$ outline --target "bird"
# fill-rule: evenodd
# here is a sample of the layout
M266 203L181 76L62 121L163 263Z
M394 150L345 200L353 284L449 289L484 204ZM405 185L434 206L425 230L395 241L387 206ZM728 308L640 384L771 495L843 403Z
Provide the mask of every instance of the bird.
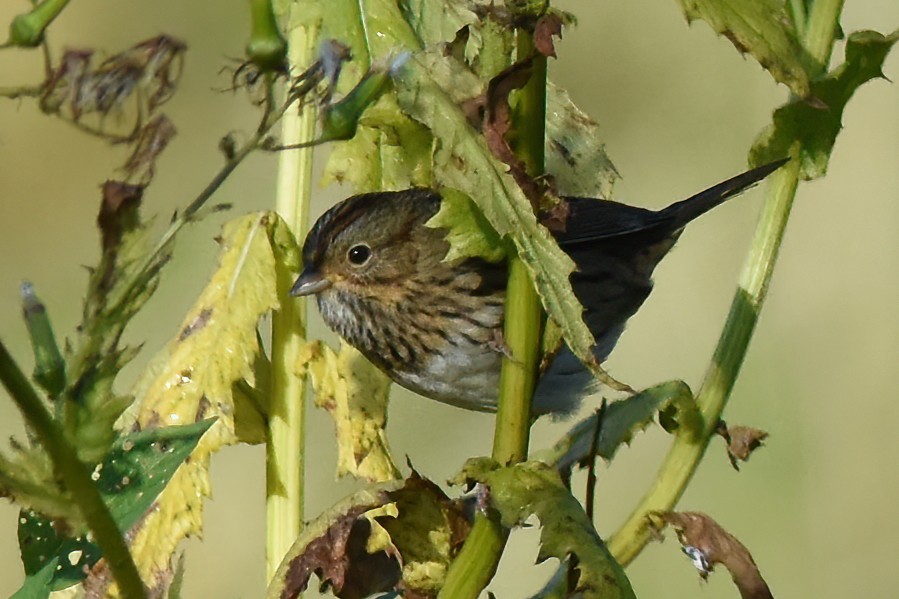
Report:
M331 207L313 224L302 246L303 269L289 292L294 297L314 295L324 323L398 384L423 396L466 409L491 412L496 410L503 346L501 337L508 268L506 261L491 262L477 256L447 262L447 230L426 225L439 210L442 198L437 189L414 188L356 194ZM601 363L613 349L628 322L650 294L654 268L671 249L688 223L768 176L787 161L782 159L750 170L657 211L603 199L563 196L565 223L549 228L560 248L572 258L577 268L569 277L574 293L584 308L583 319L596 339L592 352ZM565 346L542 374L533 397L532 415L566 415L575 410L593 378Z

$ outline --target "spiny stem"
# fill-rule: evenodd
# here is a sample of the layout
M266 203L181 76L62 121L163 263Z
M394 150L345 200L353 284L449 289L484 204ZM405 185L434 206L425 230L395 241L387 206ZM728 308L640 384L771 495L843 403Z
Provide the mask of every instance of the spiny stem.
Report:
M4 345L0 341L0 380L22 413L31 429L49 456L55 471L76 503L106 560L123 596L129 599L144 599L147 594L131 554L123 537L91 477L88 467L78 459L76 450L68 440Z
M267 578L271 578L301 530L304 510L304 436L305 387L304 380L295 374L298 355L306 336L306 301L288 296L293 273L279 272L278 291L281 308L274 313L272 323L272 393L270 403L266 474L266 497L267 519L266 554ZM313 149L308 148L280 154L276 208L297 239L307 229L310 198ZM298 111L290 111L283 116L282 137L287 144L311 138L315 129L315 109L310 103L303 103ZM297 27L290 33L289 60L291 65L306 65L312 61L318 34L318 29Z
M650 538L647 516L652 511L670 511L684 492L708 446L736 380L767 292L797 187L800 173L799 155L801 147L797 140L790 149L791 162L773 174L768 184L768 194L726 323L696 399L703 421L703 427L699 436L687 430L679 431L655 481L637 507L609 541L609 548L621 565L626 565L638 555ZM817 0L812 4L805 27L796 26L799 31L805 31L803 42L806 49L819 66L819 74L826 70L844 0Z
M535 383L542 314L539 300L523 262L514 257L511 261L505 308L504 341L512 357L503 359L493 450L493 458L502 465L523 461L527 454L530 420L530 406ZM479 513L476 517L472 530L459 554L450 566L444 586L438 597L442 599L476 599L493 577L508 536L508 531L500 524L496 515ZM542 174L544 169L545 104L546 100L546 58L538 55L534 60L533 74L527 85L520 92L515 113L515 125L517 134L516 154L524 161L531 176ZM518 34L517 44L519 61L534 52L532 35L522 29Z

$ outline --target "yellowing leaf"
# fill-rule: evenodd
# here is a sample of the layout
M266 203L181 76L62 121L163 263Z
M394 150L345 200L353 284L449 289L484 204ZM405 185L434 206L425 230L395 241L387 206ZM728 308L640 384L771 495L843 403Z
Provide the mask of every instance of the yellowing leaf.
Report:
M334 419L338 446L338 477L347 474L377 482L399 478L399 471L392 460L386 438L387 404L390 379L366 360L357 350L342 342L339 353L317 340L308 344L300 360L299 369L310 374L316 398L316 405L327 410Z
M438 592L442 587L448 567L454 556L455 549L460 546L470 529L470 524L463 514L460 506L452 502L436 484L413 472L402 488L388 492L397 512L395 516L379 516L377 521L388 532L392 544L402 557L402 576L405 589L420 591L427 595Z
M747 0L734 2L730 0L679 0L688 22L698 18L704 20L718 33L728 38L741 53L749 53L766 69L770 72L775 80L786 85L799 97L809 96L809 77L806 63L803 58L807 54L798 39L785 8L784 0Z
M550 83L547 88L546 125L546 171L552 175L558 193L571 196L611 198L614 182L620 177L607 153L599 135L599 125L573 103L567 91Z
M431 136L425 128L408 117L398 108L394 94L386 94L364 112L355 135L352 139L334 144L321 183L325 185L334 182L351 184L357 191L396 190L430 185L431 174L430 169Z
M232 385L239 379L253 380L252 366L258 350L256 328L259 318L278 305L275 270L277 255L283 251L286 226L275 213L264 212L239 218L226 224L221 241L222 248L218 269L187 316L168 349L169 357L140 400L135 422L140 429L190 423L213 417L219 419L201 440L188 462L181 466L134 537L131 549L144 581L154 581L158 573L170 570L172 554L180 540L201 530L203 500L209 493L208 467L210 455L222 447L236 442Z

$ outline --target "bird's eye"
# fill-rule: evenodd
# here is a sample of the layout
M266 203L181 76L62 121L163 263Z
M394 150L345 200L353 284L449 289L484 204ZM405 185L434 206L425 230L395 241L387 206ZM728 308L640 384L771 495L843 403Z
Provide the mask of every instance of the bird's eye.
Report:
M372 253L371 248L366 244L357 244L350 248L347 253L347 257L351 264L358 266L363 266L370 260Z

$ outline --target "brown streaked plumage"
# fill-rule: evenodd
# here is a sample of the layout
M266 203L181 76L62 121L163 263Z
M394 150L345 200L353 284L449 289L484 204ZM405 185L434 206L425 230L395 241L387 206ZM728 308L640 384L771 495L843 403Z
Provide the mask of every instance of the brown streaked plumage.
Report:
M292 288L292 295L315 295L325 323L400 384L427 397L466 408L487 411L495 410L501 357L498 341L502 325L507 266L478 259L443 262L448 248L444 230L424 226L439 208L440 195L431 189L413 189L396 192L379 192L354 196L332 207L316 222L303 245L304 270ZM569 198L565 231L553 233L562 249L572 256L579 269L570 277L576 295L585 308L584 319L596 338L595 355L602 361L610 353L626 323L650 293L652 271L676 241L687 223L770 174L782 161L749 171L657 212L604 200ZM549 368L535 394L535 413L570 411L578 398L570 383L577 378L579 388L589 380L571 356L563 353Z

